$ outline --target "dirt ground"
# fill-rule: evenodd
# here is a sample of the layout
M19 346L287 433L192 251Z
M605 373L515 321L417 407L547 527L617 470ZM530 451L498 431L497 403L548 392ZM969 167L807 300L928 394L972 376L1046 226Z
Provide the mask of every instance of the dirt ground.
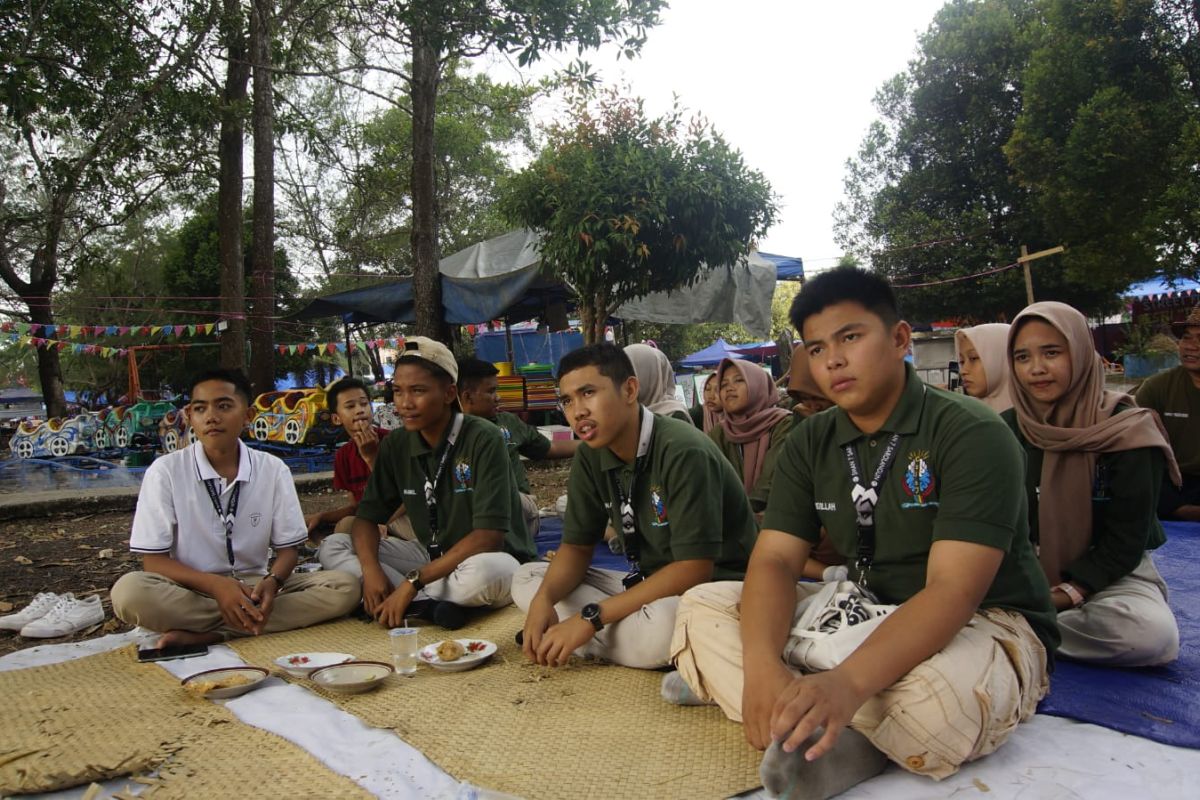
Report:
M132 513L110 512L75 514L65 511L50 517L19 519L0 523L0 615L20 610L37 592L74 593L76 597L101 596L106 612L105 622L71 636L54 639L25 639L11 631L0 631L0 655L36 645L83 640L130 628L113 617L108 597L109 588L122 574L139 568L140 559L127 551ZM570 461L526 464L531 485L541 507L552 506L559 495L565 493ZM306 514L339 506L345 503L345 493L330 491L300 494L301 505Z

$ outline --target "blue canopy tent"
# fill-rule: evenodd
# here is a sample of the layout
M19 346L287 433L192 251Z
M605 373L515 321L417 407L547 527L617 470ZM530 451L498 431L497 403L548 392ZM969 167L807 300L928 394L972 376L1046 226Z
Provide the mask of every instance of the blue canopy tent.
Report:
M744 359L745 357L737 351L736 347L728 344L723 338L719 338L716 342L701 350L687 356L677 362L681 367L694 369L716 365L726 358L737 359Z
M759 252L758 255L776 266L776 280L782 281L791 280L804 280L803 262L801 258L785 256Z

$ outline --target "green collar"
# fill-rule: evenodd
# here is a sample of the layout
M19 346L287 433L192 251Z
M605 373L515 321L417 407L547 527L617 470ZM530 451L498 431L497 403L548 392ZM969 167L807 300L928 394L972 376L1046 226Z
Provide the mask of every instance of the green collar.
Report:
M461 423L459 419L463 416L460 412L452 411L451 417L435 452L442 452L452 434L456 434L456 422L459 422L458 427L461 431ZM411 455L422 456L434 452L436 448L431 448L418 430L411 433L413 443L411 449Z
M634 464L628 464L615 455L609 447L602 448L599 454L600 466L602 470L609 471L616 469L625 469L633 467L639 459L643 458L649 451L653 437L654 415L643 406L639 405L639 437Z
M889 432L904 435L914 434L918 428L927 388L911 364L906 363L905 387L896 406L886 421L877 433ZM866 435L851 421L845 411L839 408L836 412L835 431L837 446L843 446Z

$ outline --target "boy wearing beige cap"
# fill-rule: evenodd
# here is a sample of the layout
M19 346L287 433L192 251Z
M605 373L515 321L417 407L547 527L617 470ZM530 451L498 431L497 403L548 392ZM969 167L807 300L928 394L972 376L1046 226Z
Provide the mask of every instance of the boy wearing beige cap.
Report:
M456 628L465 623L464 607L500 607L510 603L511 579L520 562L534 559L537 551L524 526L519 500L501 434L495 425L460 412L457 397L457 364L448 347L422 336L407 339L393 372L394 405L404 427L383 439L350 535L334 534L323 542L318 555L324 568L349 571L362 577L364 607L371 616L387 627L399 626L406 615L429 618L443 627ZM400 504L406 507L417 541L380 540L378 525L385 523Z

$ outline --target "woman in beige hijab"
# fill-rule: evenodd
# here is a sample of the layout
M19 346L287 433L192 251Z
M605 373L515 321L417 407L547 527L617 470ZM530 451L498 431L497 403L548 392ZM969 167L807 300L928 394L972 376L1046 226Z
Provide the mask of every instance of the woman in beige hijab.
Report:
M639 385L638 401L653 413L664 416L671 416L686 422L692 422L686 406L676 398L674 373L668 357L655 347L645 344L633 344L625 347L624 351L632 363Z
M1122 667L1164 664L1177 658L1179 643L1178 625L1167 603L1167 588L1148 553L1166 541L1155 512L1164 472L1178 484L1179 470L1157 417L1125 394L1105 390L1103 365L1083 315L1064 303L1040 302L1029 306L1014 319L1009 336L1013 408L1002 415L1026 450L1031 535L1050 586L1062 636L1061 655L1084 661Z
M990 323L957 330L955 337L957 355L964 393L981 401L999 414L1012 407L1009 391L1009 370L1007 349L1010 326L1004 323Z

